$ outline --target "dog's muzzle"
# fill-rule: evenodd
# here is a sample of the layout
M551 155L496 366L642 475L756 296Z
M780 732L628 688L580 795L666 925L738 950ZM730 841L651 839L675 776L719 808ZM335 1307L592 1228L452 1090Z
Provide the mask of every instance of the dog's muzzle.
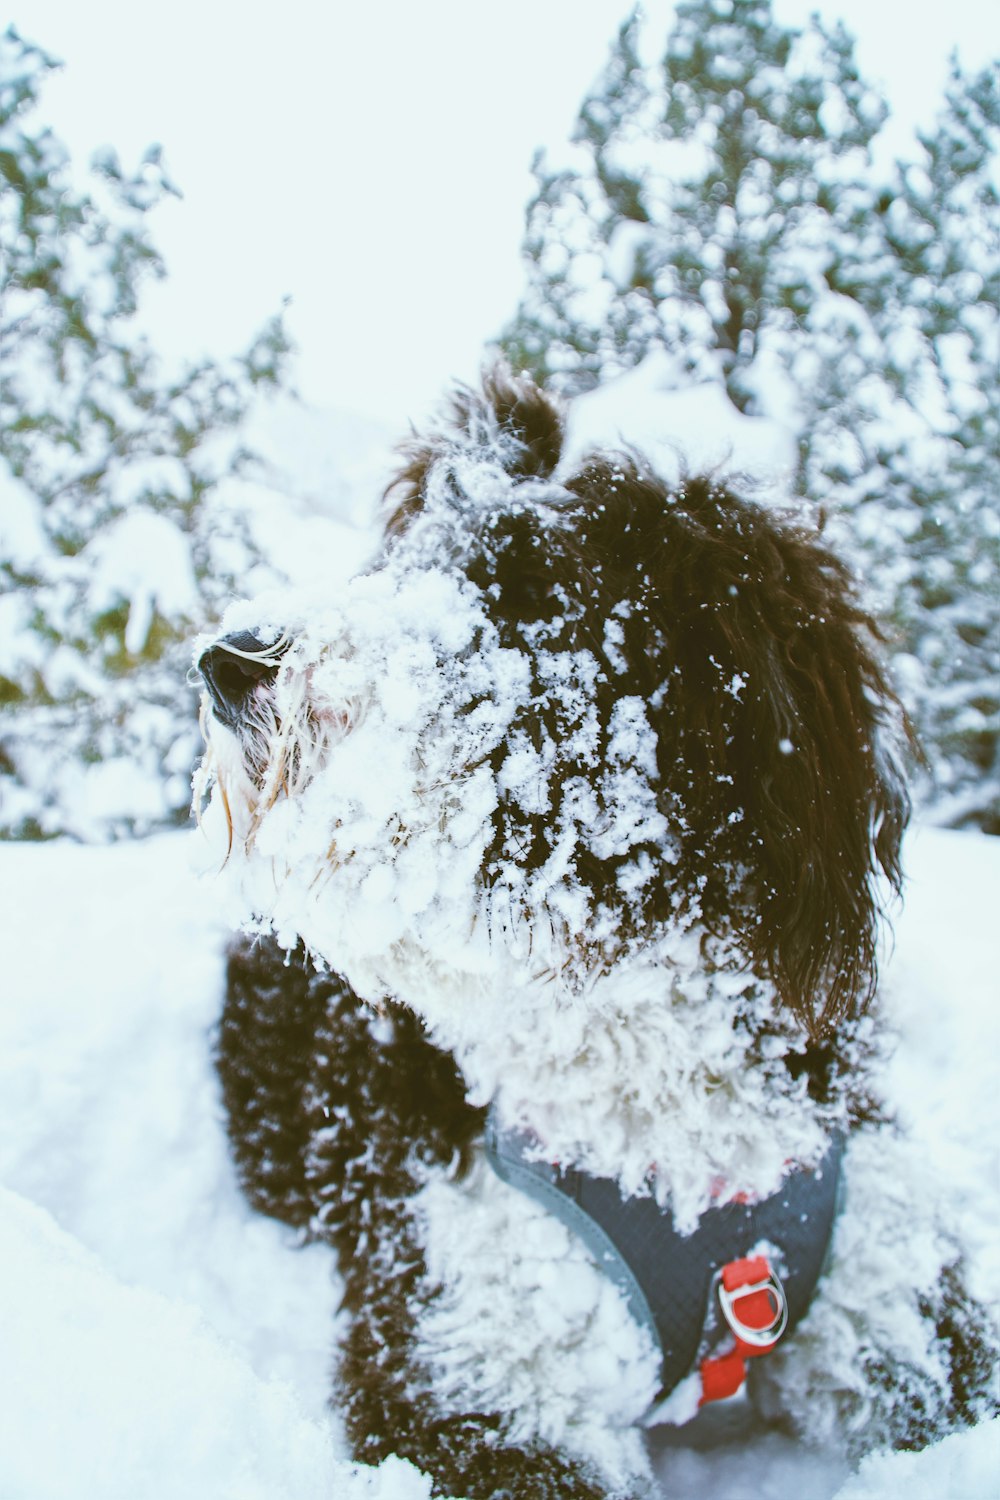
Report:
M283 635L273 644L265 644L250 632L242 631L225 636L202 654L197 665L212 702L215 717L226 727L236 730L246 719L248 709L260 687L269 684L276 677L281 655L289 648L290 640Z

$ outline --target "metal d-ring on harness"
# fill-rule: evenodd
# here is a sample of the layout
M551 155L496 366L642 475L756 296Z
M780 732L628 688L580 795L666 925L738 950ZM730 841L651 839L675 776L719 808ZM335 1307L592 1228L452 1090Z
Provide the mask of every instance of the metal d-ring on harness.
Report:
M662 1399L698 1365L701 1377L701 1404L737 1393L746 1375L746 1360L766 1353L804 1315L823 1267L835 1219L843 1141L836 1136L815 1168L792 1168L775 1193L759 1202L731 1201L707 1210L689 1235L677 1231L669 1207L660 1207L652 1197L624 1197L615 1182L538 1160L539 1143L530 1133L500 1130L491 1110L486 1129L486 1154L497 1175L548 1208L585 1242L599 1265L620 1288L637 1320L648 1329L662 1355Z

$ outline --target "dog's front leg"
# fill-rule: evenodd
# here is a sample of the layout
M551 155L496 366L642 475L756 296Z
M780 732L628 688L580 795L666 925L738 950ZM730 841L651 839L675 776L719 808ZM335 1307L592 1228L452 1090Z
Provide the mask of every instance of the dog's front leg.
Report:
M418 1020L396 1005L375 1013L345 991L331 1003L317 1030L306 1103L310 1133L305 1159L313 1232L336 1246L345 1286L346 1329L338 1359L337 1398L355 1457L371 1464L390 1454L405 1456L433 1477L437 1493L487 1500L587 1500L639 1494L646 1462L641 1436L628 1426L644 1409L655 1366L619 1297L558 1222L493 1176L481 1154L483 1112L469 1106L455 1060L429 1043Z
M428 1276L419 1220L410 1203L373 1203L370 1232L355 1259L344 1266L350 1324L340 1352L337 1398L356 1459L373 1464L392 1454L407 1458L434 1479L434 1494L483 1500L606 1500L610 1495L631 1496L635 1491L608 1487L593 1464L580 1463L536 1436L519 1442L512 1434L511 1413L472 1403L465 1407L453 1389L439 1389L439 1371L428 1363L421 1325L443 1294ZM491 1350L483 1348L483 1361L489 1363Z
M915 1450L996 1413L998 1340L990 1315L969 1289L962 1249L945 1225L941 1192L936 1193L924 1154L891 1123L856 1129L846 1151L844 1205L835 1228L830 1260L810 1311L786 1346L753 1364L750 1392L764 1413L812 1443L842 1445L855 1456L883 1446Z

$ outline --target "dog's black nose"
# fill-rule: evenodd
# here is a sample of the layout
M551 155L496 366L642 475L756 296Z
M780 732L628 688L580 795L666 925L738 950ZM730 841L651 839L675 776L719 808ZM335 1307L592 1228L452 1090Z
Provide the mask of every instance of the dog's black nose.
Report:
M236 728L244 718L247 705L259 683L267 683L276 676L278 659L291 642L282 635L274 644L265 644L250 632L242 631L226 636L205 651L199 659L198 668L212 700L215 716L227 727Z

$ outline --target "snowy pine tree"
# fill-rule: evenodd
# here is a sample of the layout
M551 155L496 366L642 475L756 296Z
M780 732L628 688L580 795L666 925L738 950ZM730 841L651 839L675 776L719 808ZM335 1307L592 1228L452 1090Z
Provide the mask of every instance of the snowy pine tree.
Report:
M1000 160L1000 71L992 67L966 78L955 65L936 129L920 138L921 157L900 169L899 187L886 223L900 272L897 327L905 321L921 339L926 391L921 442L906 445L895 459L912 508L906 551L908 573L894 597L896 620L911 648L909 693L924 742L933 747L936 790L952 822L973 822L1000 835L1000 377L1000 194L997 171Z
M850 42L841 30L828 34L815 22L801 34L775 24L768 0L680 0L663 60L643 64L647 32L637 12L622 28L604 74L581 108L571 159L558 171L537 160L538 192L529 210L526 243L529 285L518 315L504 335L505 347L542 377L572 391L636 364L651 348L665 348L677 361L679 378L720 378L739 410L755 406L745 378L772 335L793 327L804 316L864 200L869 144L884 119L884 105L856 76Z
M811 307L801 334L787 344L782 356L802 402L800 481L806 493L832 508L833 524L893 630L898 679L926 753L925 794L939 820L1000 833L1000 525L996 498L1000 490L1000 314L1000 202L994 177L1000 156L1000 80L992 68L967 79L956 67L935 129L920 137L914 159L900 164L879 194L878 211L859 225L855 248L844 264L847 279Z
M557 163L539 155L525 241L527 285L520 309L501 339L511 359L570 395L633 367L654 350L666 355L674 384L717 381L738 411L775 419L791 430L800 450L796 485L827 511L893 629L901 684L929 757L929 796L944 819L1000 829L997 735L995 496L998 491L996 377L997 323L996 74L966 80L956 71L938 131L920 142L921 160L877 178L871 150L887 114L883 103L859 76L847 32L813 21L801 32L776 24L769 0L680 0L666 46L637 11L620 31L603 75L583 104L569 153Z
M288 349L279 319L263 330L247 353L224 367L206 361L169 378L133 324L143 278L164 273L148 234L148 212L172 188L156 148L129 174L110 151L95 160L85 192L76 188L65 148L32 117L51 59L10 30L0 40L0 702L0 828L8 836L40 836L67 831L87 838L143 829L187 815L190 768L197 753L196 696L186 684L192 629L211 620L251 555L238 517L217 503L218 481L248 467L238 429L255 392L276 384Z

